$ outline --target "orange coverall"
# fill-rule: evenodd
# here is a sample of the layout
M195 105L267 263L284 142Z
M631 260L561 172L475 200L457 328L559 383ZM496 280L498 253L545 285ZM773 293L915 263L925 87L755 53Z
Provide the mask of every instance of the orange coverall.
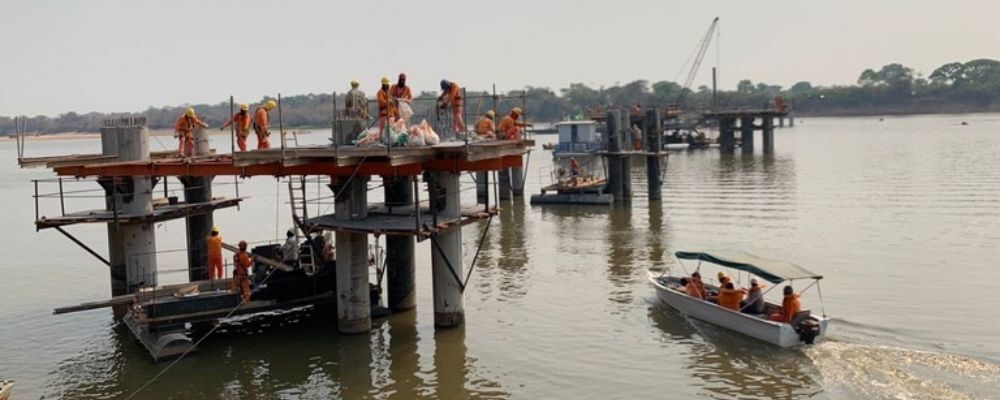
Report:
M451 107L455 132L465 132L466 128L463 116L463 103L461 95L462 93L460 86L456 83L452 82L449 90L444 97L444 104Z
M249 112L240 111L233 115L231 119L226 122L222 127L223 129L231 125L235 125L236 140L240 151L246 151L246 141L251 127L252 119Z
M717 300L719 305L726 308L736 311L740 311L740 301L742 300L744 292L742 289L734 289L720 288Z
M801 310L801 306L798 294L785 295L783 299L782 306L779 312L771 315L770 318L772 321L790 323L796 314Z
M207 240L208 259L209 275L210 279L222 279L224 270L223 267L223 249L222 245L223 241L221 234L210 236Z
M390 89L389 93L393 99L403 99L408 101L412 101L413 97L410 87L408 86L399 87L397 84L393 84ZM393 110L394 114L390 115L395 118L400 118L399 107L394 105Z
M253 120L253 125L258 141L257 149L266 149L270 148L268 137L270 134L269 129L269 114L266 108L260 106L255 112Z
M185 114L180 116L175 124L175 131L178 135L179 141L179 154L186 157L193 156L194 152L194 130L196 126L200 126L205 129L209 126L196 116L190 117Z
M380 89L377 93L377 99L379 110L379 124L380 132L382 131L387 123L389 117L398 118L398 110L394 99L390 95L389 91Z
M517 116L513 113L512 113L502 118L498 128L499 135L501 139L512 140L520 140L521 136L521 123L516 122Z
M231 288L233 292L239 291L244 302L249 301L251 294L249 275L250 268L252 267L252 259L249 254L244 251L241 251L234 256L234 265L233 278Z
M477 122L475 127L475 131L478 136L486 138L491 138L495 137L495 133L496 129L493 119L483 116Z

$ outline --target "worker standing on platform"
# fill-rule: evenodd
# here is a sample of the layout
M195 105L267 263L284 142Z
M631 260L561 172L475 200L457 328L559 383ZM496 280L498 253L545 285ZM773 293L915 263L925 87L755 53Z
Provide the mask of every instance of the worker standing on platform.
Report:
M269 130L269 112L278 106L274 100L268 100L265 104L255 110L253 121L253 127L257 137L258 142L257 149L266 149L270 148L268 136L269 137L271 133Z
M283 262L292 266L294 266L298 259L299 244L295 234L294 229L289 229L286 233L286 241L280 248Z
M247 251L247 241L240 241L238 245L240 251L234 255L234 265L233 278L231 288L231 292L240 292L243 303L250 301L251 292L249 274L253 263L253 259Z
M476 135L481 139L496 139L496 129L494 121L495 117L495 113L493 110L489 110L476 122L475 129Z
M498 129L498 137L502 140L521 140L522 128L531 125L518 120L523 113L523 110L519 107L515 107L511 110L510 114L501 119Z
M345 111L347 116L366 120L369 118L368 101L365 93L359 89L359 82L356 80L351 80L351 89L347 94L345 98Z
M438 107L443 110L451 107L452 113L453 127L456 133L464 133L466 128L463 116L463 101L461 88L457 83L442 79L440 85L442 92L438 99Z
M389 91L392 98L396 101L396 105L395 109L396 113L393 117L400 118L401 115L399 107L401 103L405 103L410 106L412 106L413 95L410 87L406 85L406 81L407 77L405 73L400 73L396 84L392 85Z
M223 240L218 227L213 227L211 231L210 235L207 239L208 261L208 266L209 278L213 280L220 279L223 277Z
M390 81L388 77L383 77L381 80L381 87L377 94L377 99L379 111L379 128L381 133L383 131L390 117L395 118L397 114L396 105L396 101L390 94Z
M252 119L249 113L249 106L246 102L240 105L240 111L233 115L219 130L223 130L231 125L235 127L236 140L240 151L246 151L246 140L249 134L252 122Z
M189 107L178 119L175 125L175 132L179 140L179 154L184 157L190 157L194 155L194 131L197 127L206 128L209 126L197 116L194 108Z

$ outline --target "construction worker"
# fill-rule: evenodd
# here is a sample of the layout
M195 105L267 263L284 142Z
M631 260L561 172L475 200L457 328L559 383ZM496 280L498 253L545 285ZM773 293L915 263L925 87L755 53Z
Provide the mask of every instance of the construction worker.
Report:
M518 120L523 113L523 110L519 107L515 107L511 110L510 114L501 119L497 132L500 140L520 140L521 136L522 128L531 125Z
M777 322L790 323L801 309L801 305L799 295L795 293L791 286L785 286L783 289L783 300L781 308L777 312L770 315L770 320Z
M366 120L369 118L368 101L365 93L359 89L360 83L356 80L351 80L351 89L347 94L345 98L345 111L347 116Z
M456 133L464 133L466 129L463 116L463 103L461 87L457 83L442 79L440 85L442 92L438 99L438 108L443 109L452 108L453 127Z
M381 80L381 87L377 94L377 99L379 111L379 128L381 133L383 131L390 117L395 118L397 114L396 105L396 101L390 94L390 81L388 77L383 77Z
M240 105L240 111L233 115L219 130L223 130L231 125L234 125L237 143L240 151L246 151L246 140L249 134L252 122L252 119L249 113L249 106L246 102Z
M213 227L211 231L210 235L207 239L208 261L208 266L209 278L213 280L223 278L223 240L218 227Z
M495 113L493 110L489 110L476 122L475 129L477 136L483 139L496 139L496 129L494 121L495 117Z
M412 105L413 96L410 87L406 85L406 81L407 77L405 73L400 73L396 84L392 85L389 91L392 98L396 100L397 106L401 101ZM393 117L400 118L398 106L396 107L396 115Z
M580 163L574 158L570 158L570 174L571 178L570 181L572 185L576 185L579 181L582 176L582 168Z
M194 108L190 107L177 119L175 126L175 132L179 140L179 154L184 157L189 157L194 155L194 130L196 127L207 128L207 124L197 116Z
M283 257L282 260L286 263L294 266L294 263L298 261L298 257L299 244L294 229L291 228L286 231L286 242L279 248Z
M258 140L257 149L266 149L270 148L268 137L270 136L269 125L269 112L278 106L274 100L268 100L265 104L255 110L253 121L253 128L256 134Z
M247 251L247 242L241 240L238 245L240 251L234 255L234 263L233 278L231 286L231 292L240 292L242 300L244 303L250 300L251 293L249 273L253 263L253 259Z

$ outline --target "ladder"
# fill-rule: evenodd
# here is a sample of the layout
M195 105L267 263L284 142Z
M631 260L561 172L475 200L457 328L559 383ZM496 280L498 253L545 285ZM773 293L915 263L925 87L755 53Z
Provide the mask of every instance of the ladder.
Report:
M306 236L299 226L299 222L303 221L308 218L308 208L306 196L306 176L293 177L288 178L289 202L293 219L295 222L294 230L297 243L300 236ZM306 243L304 252L301 245L298 252L298 259L299 267L303 269L307 275L312 275L316 272L314 249L312 245Z

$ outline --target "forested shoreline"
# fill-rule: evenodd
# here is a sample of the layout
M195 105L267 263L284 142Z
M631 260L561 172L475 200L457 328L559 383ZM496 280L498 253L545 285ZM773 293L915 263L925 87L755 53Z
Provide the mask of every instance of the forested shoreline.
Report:
M804 80L787 88L743 79L734 90L718 91L719 108L740 108L749 109L765 107L776 96L783 96L796 115L813 116L896 115L903 114L993 112L1000 111L1000 60L979 59L963 63L956 62L943 65L927 75L897 63L862 71L855 85L833 86L815 86ZM524 101L532 121L556 121L580 117L588 110L596 108L624 107L680 104L687 110L710 109L712 102L711 88L703 86L689 90L674 82L637 80L624 84L594 88L578 82L557 90L544 87L529 87L504 93L508 98L499 102L496 107L501 113ZM213 104L185 104L167 107L151 107L143 111L115 113L84 113L68 112L54 117L46 116L28 117L27 131L48 134L71 132L96 132L104 119L128 115L144 115L152 129L171 129L176 119L186 107L193 106L212 126L217 127L229 116L229 100ZM332 93L288 96L282 98L282 119L286 127L328 127L333 112ZM467 113L484 112L494 106L489 94L470 87L466 104ZM418 101L416 112L430 114L436 93L424 92L417 97L427 101ZM0 135L13 135L15 130L12 116L0 117ZM343 106L343 93L338 93L338 108ZM257 105L271 97L266 97L250 102ZM374 98L374 89L368 92L369 98Z

